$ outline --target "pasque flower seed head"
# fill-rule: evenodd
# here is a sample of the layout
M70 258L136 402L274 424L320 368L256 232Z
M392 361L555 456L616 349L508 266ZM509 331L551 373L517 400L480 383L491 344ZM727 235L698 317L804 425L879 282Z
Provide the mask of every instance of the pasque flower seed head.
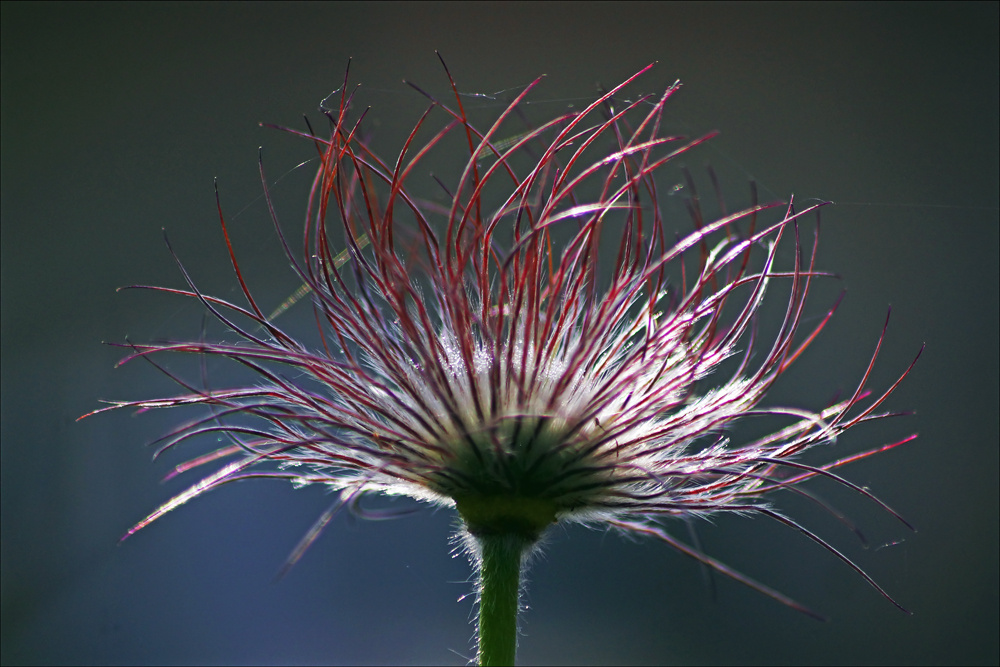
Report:
M295 131L314 145L319 159L299 252L268 205L293 268L310 294L322 343L310 348L280 327L248 291L236 255L228 245L245 304L202 294L182 266L186 289L150 288L196 299L239 338L237 342L194 341L133 345L126 360L169 352L226 357L257 373L254 386L204 389L176 378L184 392L169 398L116 402L112 407L156 408L200 404L210 412L164 436L163 451L197 436L225 434L230 444L178 467L179 472L225 459L228 463L149 515L130 534L192 498L231 481L260 476L327 485L340 498L293 554L294 562L338 507L373 493L400 495L455 509L473 545L492 535L512 537L526 552L554 522L575 521L651 535L790 606L812 613L779 593L730 569L665 531L670 519L730 512L765 515L805 533L882 589L835 548L773 507L771 496L819 476L831 478L883 504L833 471L840 466L912 438L816 467L800 462L801 453L832 443L847 429L886 415L877 411L896 385L872 394L865 388L880 342L858 387L846 400L816 411L762 405L766 392L816 337L834 311L801 332L809 286L824 275L815 268L816 242L802 242L803 221L818 219L818 206L758 204L707 222L696 197L689 199L695 229L681 238L663 217L657 172L700 142L661 133L661 114L677 83L660 95L626 100L624 92L648 67L577 112L565 114L501 142L534 81L485 129L472 126L456 88L455 107L433 98L393 161L381 160L365 139L345 84L328 115L330 135ZM441 185L447 204L421 200L408 186L426 156L442 149L452 132L464 139L459 181ZM777 283L789 296L774 339L760 340L757 321L766 295ZM784 421L772 434L744 442L734 423L761 414ZM430 119L444 116L444 126L429 131Z

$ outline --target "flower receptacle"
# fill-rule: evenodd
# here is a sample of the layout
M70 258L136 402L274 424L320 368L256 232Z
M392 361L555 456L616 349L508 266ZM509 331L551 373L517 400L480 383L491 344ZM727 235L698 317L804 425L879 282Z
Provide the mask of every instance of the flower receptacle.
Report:
M511 535L519 537L530 543L537 541L543 531L558 520L557 514L558 506L553 500L515 495L492 495L486 496L468 495L455 499L458 511L469 532L474 536L499 535Z

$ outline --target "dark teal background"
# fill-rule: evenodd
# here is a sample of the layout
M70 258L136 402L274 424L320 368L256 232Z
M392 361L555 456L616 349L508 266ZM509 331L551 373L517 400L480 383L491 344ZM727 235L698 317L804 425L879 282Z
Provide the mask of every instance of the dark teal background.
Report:
M263 303L276 304L295 289L259 199L257 148L263 146L274 190L287 229L296 229L312 168L310 146L257 124L262 121L297 126L341 80L348 56L378 144L389 152L424 107L404 78L444 96L448 87L433 49L441 50L464 92L502 92L549 74L534 96L539 114L560 113L655 60L660 62L637 88L658 91L679 77L685 85L667 108L664 123L694 135L718 128L723 134L687 162L697 170L710 163L723 172L726 190L742 194L753 177L770 196L836 200L825 212L819 262L843 278L819 289L810 305L815 319L843 287L848 297L827 330L773 391L767 402L815 408L859 381L891 304L890 329L871 386L888 387L926 341L925 355L888 405L917 415L852 431L817 463L919 432L916 443L843 469L918 525L912 535L865 500L819 481L813 486L860 522L874 545L867 552L813 506L789 504L796 515L855 559L915 615L905 617L831 555L791 531L762 519L721 518L699 529L709 553L832 617L817 624L725 579L713 602L696 565L662 545L574 527L556 530L531 573L520 655L523 664L816 663L998 663L998 87L997 4L495 4L66 5L2 4L2 663L19 663L465 663L472 634L468 565L450 554L451 513L429 510L390 523L337 520L283 581L271 582L289 552L330 500L322 490L263 482L239 484L208 494L116 547L117 538L186 482L158 483L177 459L151 464L145 443L188 415L117 413L75 422L103 398L140 398L171 392L171 384L145 363L112 369L120 353L100 342L197 336L203 318L197 305L149 293L114 291L131 283L183 284L162 242L162 227L205 291L235 298L236 290L214 210L212 179L216 176L250 284ZM224 385L232 369L218 367L212 380ZM177 359L170 368L197 375L197 369Z

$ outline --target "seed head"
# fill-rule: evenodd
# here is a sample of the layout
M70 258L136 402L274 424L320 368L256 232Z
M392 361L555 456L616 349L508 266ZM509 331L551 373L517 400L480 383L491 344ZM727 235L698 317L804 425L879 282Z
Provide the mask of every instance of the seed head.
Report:
M328 486L340 499L293 552L292 563L339 508L375 492L456 508L469 534L511 533L531 543L555 522L576 521L651 535L790 606L809 610L672 537L662 526L667 520L725 512L765 515L801 531L846 562L881 592L875 582L825 541L771 507L769 496L823 476L873 497L832 470L913 438L816 467L798 462L805 450L833 443L847 428L887 415L875 412L894 388L872 395L864 388L882 339L861 382L849 398L817 411L760 405L767 391L814 339L836 309L805 333L799 331L811 282L824 275L815 268L816 242L805 248L799 231L805 216L818 219L818 207L760 203L706 222L695 194L689 200L695 230L679 238L662 215L657 171L702 141L661 134L661 116L678 83L659 95L625 100L624 92L648 67L586 106L500 142L536 79L485 130L471 125L456 87L455 107L432 98L393 162L383 161L362 137L361 120L349 120L353 99L345 84L327 114L331 133L294 132L313 143L320 161L307 208L302 251L296 252L267 199L282 244L312 303L322 344L310 348L282 329L249 292L231 245L230 253L245 305L202 294L181 266L187 289L148 288L194 298L240 338L237 342L171 342L130 346L129 360L169 352L226 357L257 373L256 385L204 390L175 377L184 393L167 398L114 403L143 409L199 404L209 408L208 414L165 435L160 452L200 435L223 433L232 444L177 467L177 473L222 459L229 462L143 519L129 534L209 489L240 479L266 477ZM423 161L454 132L464 140L458 183L440 184L445 203L421 200L407 184ZM759 340L757 323L766 292L776 282L790 295L773 340ZM745 443L732 427L738 420L763 414L785 420L772 434ZM429 132L429 118L444 116L444 127Z

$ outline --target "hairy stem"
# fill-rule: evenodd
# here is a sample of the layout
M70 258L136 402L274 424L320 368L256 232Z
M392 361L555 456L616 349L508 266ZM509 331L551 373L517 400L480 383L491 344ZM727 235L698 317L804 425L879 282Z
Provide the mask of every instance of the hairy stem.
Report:
M479 665L514 665L517 639L517 617L519 609L519 595L521 571L524 553L530 545L522 536L510 533L475 535L480 551L479 573L478 638L477 661Z

